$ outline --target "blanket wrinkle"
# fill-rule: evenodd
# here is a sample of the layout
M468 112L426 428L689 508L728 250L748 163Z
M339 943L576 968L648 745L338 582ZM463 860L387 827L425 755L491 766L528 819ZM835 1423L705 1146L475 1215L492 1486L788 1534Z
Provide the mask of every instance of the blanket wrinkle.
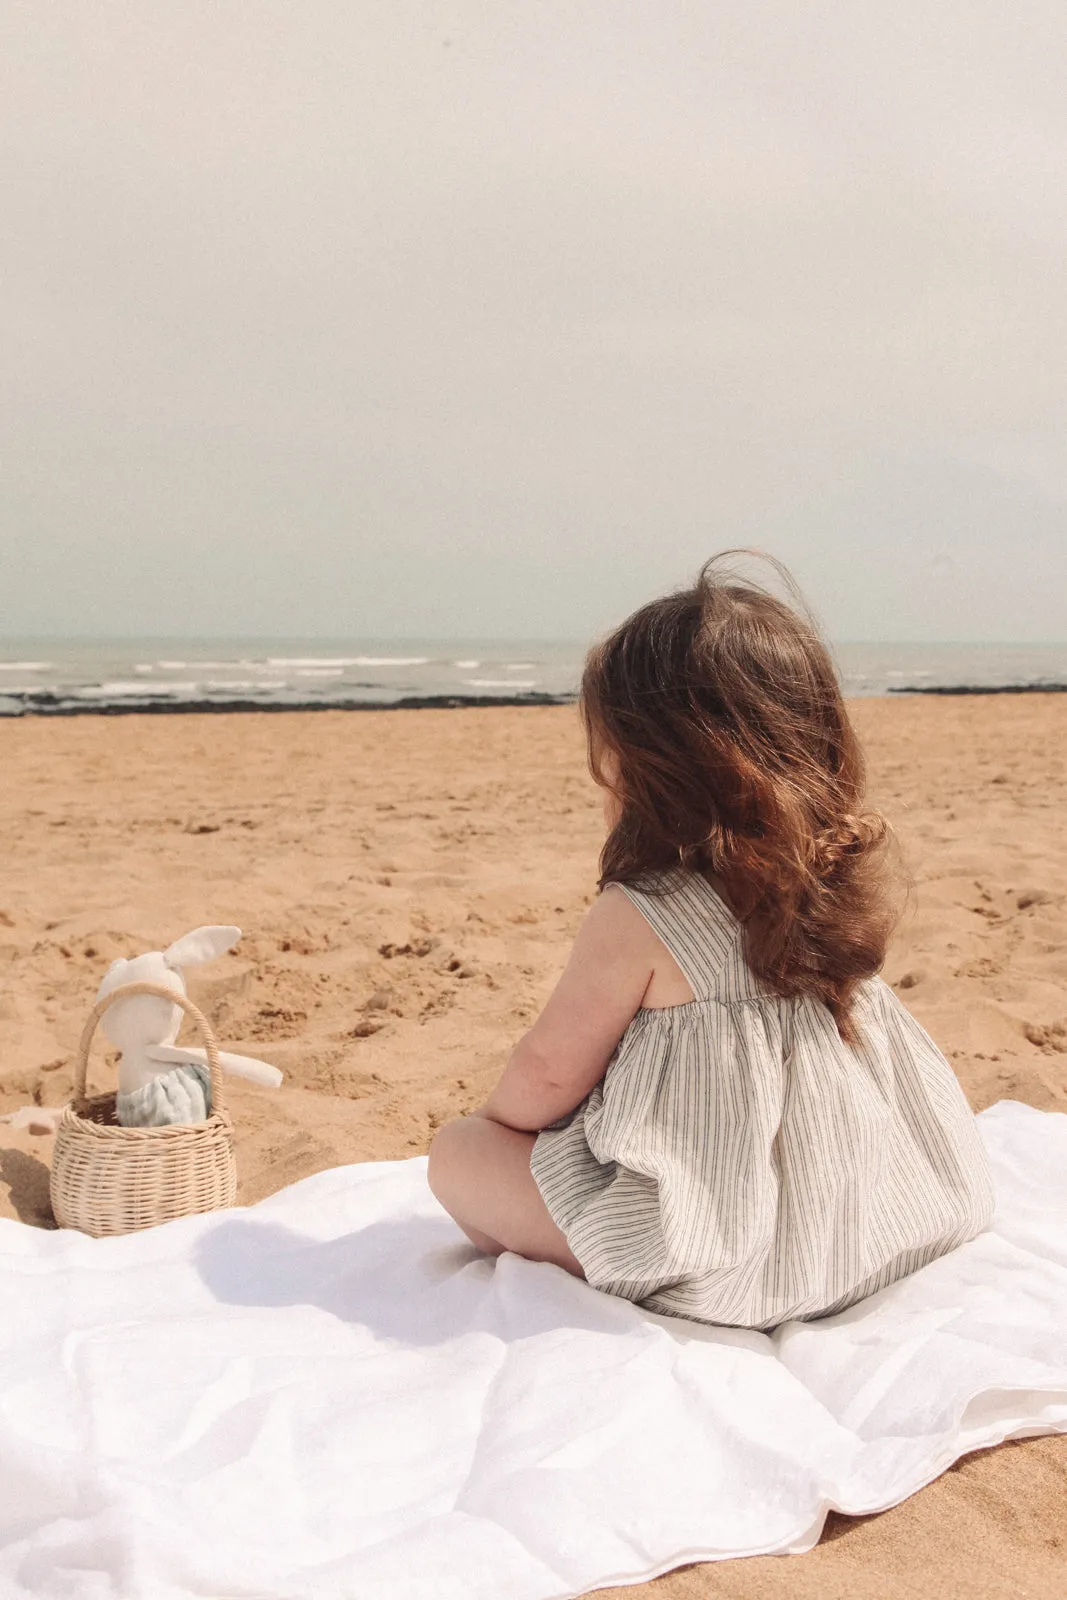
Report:
M501 1377L509 1357L509 1346L502 1341L497 1341L496 1362L484 1392L482 1413L470 1447L462 1477L457 1483L453 1505L457 1512L471 1512L472 1508L467 1503L478 1466L479 1458L488 1448L487 1434L492 1425L486 1421L486 1414L495 1400Z

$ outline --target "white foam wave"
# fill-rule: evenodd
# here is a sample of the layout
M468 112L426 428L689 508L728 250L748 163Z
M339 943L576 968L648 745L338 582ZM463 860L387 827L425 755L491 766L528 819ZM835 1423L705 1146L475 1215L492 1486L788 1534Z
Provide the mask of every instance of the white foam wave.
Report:
M282 689L286 687L286 679L273 680L255 679L231 679L215 680L206 680L204 687L209 691L261 691Z
M504 664L507 671L526 671L535 670L537 664L534 662L509 662Z
M356 657L353 664L368 667L408 667L428 664L430 659L425 657Z
M358 656L345 658L268 658L268 664L275 667L308 668L343 668L356 666L367 667L398 667L422 665L428 664L430 658L422 657L383 657Z
M181 664L193 670L213 671L238 669L249 670L266 670L265 664L245 659L230 658L222 660L196 660Z
M143 681L114 681L101 684L83 686L72 691L77 698L102 699L129 697L174 697L195 695L199 687L198 682L173 682L163 685L147 684Z
M306 668L296 669L296 676L300 678L321 679L330 679L343 676L344 668L340 667L323 667L319 668Z
M19 671L23 672L51 670L53 666L52 662L28 661L0 661L0 671Z
M474 670L481 666L481 661L473 659L471 660L455 660L452 664L455 668L463 670Z
M161 659L152 664L137 664L135 670L139 672L150 672L157 669L167 671L204 670L225 670L238 668L248 671L267 670L269 663L255 661L244 658L230 658L221 660L193 660Z
M523 680L509 679L505 680L476 678L464 680L468 686L482 688L533 689L537 683L538 679Z

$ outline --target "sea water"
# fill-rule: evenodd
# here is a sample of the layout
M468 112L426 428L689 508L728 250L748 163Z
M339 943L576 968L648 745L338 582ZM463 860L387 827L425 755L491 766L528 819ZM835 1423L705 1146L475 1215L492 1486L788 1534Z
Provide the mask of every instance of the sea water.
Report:
M103 713L180 710L344 708L492 703L559 703L575 698L587 641L376 639L169 639L0 640L0 715ZM1067 688L1067 644L842 643L832 646L845 693L851 696L952 690L995 691L1029 688Z

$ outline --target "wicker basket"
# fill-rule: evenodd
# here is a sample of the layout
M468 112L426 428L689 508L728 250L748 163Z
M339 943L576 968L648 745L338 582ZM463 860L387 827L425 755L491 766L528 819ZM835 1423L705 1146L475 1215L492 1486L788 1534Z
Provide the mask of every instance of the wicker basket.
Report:
M134 1232L183 1216L232 1206L236 1196L236 1168L232 1124L225 1107L225 1095L216 1039L204 1015L183 995L143 981L118 988L96 1003L83 1031L75 1064L72 1102L65 1108L57 1130L50 1181L51 1200L57 1224L98 1237ZM89 1050L100 1016L115 1001L138 994L153 994L180 1006L197 1026L206 1049L211 1084L212 1114L205 1122L145 1128L127 1128L116 1124L116 1093L86 1097L86 1078Z

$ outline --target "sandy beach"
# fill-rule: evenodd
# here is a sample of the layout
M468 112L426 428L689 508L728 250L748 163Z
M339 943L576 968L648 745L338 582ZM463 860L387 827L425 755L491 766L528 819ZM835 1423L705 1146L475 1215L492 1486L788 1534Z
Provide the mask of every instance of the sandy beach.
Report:
M276 1093L230 1081L243 1204L331 1165L422 1154L436 1126L484 1098L511 1047L549 992L594 889L601 822L574 707L532 708L10 720L0 724L0 813L7 842L0 902L0 1112L67 1099L73 1049L102 972L113 957L159 947L201 922L236 922L245 931L238 950L190 977L190 991L229 1048L274 1062L287 1076ZM854 700L851 708L869 754L871 798L895 823L914 887L883 972L948 1055L976 1112L1004 1097L1067 1112L1067 695L1029 695ZM765 1558L684 1569L628 1592L664 1600L701 1597L903 1600L939 1592L972 1600L1059 1594L1067 1567L1067 1439L1045 1437L970 1456L899 1508L871 1519L831 1518L820 1546L804 1558ZM49 1138L0 1127L0 1213L48 1228ZM110 1086L109 1061L98 1047L94 1081Z

